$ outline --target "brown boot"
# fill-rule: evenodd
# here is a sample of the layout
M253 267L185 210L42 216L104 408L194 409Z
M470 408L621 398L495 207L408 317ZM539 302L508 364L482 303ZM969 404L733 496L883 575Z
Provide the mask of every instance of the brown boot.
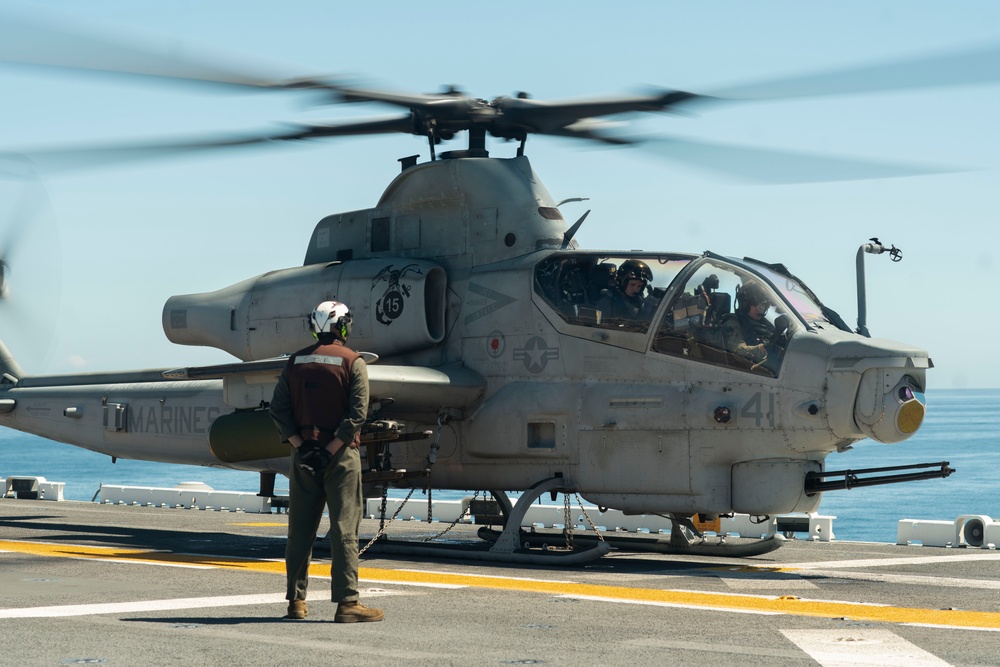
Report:
M307 606L305 600L291 600L288 605L287 614L284 618L298 620L305 619L308 613Z
M371 622L383 621L384 615L383 610L376 608L368 608L356 601L352 602L342 602L338 604L337 610L335 616L334 621L338 623Z

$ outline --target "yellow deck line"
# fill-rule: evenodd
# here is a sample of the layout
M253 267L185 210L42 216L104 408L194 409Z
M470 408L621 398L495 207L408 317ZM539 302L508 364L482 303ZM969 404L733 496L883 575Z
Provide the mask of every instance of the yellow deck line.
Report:
M851 602L823 601L804 599L793 596L765 596L654 589L499 577L372 568L361 567L360 579L395 584L438 584L577 597L597 598L610 601L692 607L710 610L768 613L881 622L957 628L1000 629L1000 613L962 610L945 610L877 605ZM50 557L88 558L156 564L177 563L226 569L284 574L284 562L182 554L143 550L17 541L0 541L0 550ZM329 564L313 564L310 575L329 576Z
M287 527L287 523L281 522L265 522L253 521L251 522L244 522L230 523L231 526L248 527Z

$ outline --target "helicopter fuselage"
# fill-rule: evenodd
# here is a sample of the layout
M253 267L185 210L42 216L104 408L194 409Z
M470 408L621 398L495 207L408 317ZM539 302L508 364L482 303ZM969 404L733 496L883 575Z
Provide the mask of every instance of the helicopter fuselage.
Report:
M478 158L447 159L403 170L374 209L329 216L316 225L303 267L270 272L213 293L173 296L164 307L163 328L174 343L219 347L242 361L223 367L44 377L25 376L5 348L0 356L6 373L0 389L0 424L118 457L285 473L289 446L280 442L265 410L281 366L280 358L310 342L305 316L318 302L333 298L348 303L355 318L351 346L381 357L369 370L378 417L401 421L408 433L433 432L433 438L388 444L393 468L430 469L430 486L447 489L523 490L552 476L593 503L630 512L769 514L816 509L821 495L804 491L805 475L823 470L825 456L867 438L896 443L915 433L923 417L923 393L930 361L924 350L846 331L798 280L775 266L702 254L579 250L557 208L523 156L509 160ZM764 286L774 310L764 358L747 360L735 351L723 330L741 308L739 293L751 282ZM600 300L617 287L613 271L628 259L645 262L653 273L642 312L628 320L608 318Z

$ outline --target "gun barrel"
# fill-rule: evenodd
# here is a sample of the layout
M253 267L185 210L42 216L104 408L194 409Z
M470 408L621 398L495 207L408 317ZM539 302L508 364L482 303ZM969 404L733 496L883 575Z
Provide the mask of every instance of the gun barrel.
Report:
M948 477L956 470L946 461L932 463L927 463L843 471L809 472L805 478L804 489L808 496L820 492L836 490L848 490L853 488ZM881 475L871 477L865 476L892 471L897 474Z

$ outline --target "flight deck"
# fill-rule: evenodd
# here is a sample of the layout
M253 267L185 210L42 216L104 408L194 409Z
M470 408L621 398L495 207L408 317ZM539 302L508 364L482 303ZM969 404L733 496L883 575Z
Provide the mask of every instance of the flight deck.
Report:
M385 609L385 622L346 626L333 623L334 606L329 601L329 559L320 547L316 552L306 621L283 621L285 513L260 514L0 498L0 617L5 637L2 664L190 664L515 665L652 665L750 661L766 665L1000 665L996 632L1000 627L1000 553L991 548L917 546L792 539L775 551L746 559L615 551L593 562L574 566L495 565L444 558L362 555L360 573L363 602ZM416 521L393 521L386 532L394 539L422 540L438 534L443 526ZM456 543L477 541L476 526L458 523L446 537ZM362 538L374 536L379 521L364 520Z

